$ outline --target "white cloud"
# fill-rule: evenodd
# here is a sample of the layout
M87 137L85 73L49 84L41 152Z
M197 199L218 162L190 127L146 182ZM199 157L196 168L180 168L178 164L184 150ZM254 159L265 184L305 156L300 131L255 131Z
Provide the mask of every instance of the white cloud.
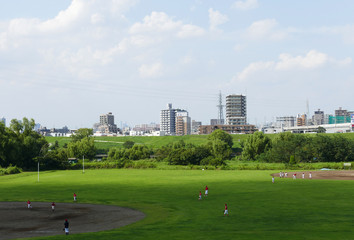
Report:
M327 54L319 52L315 50L311 50L304 56L293 56L289 54L284 53L279 55L278 61L273 61L255 62L250 64L233 78L236 81L243 81L255 74L266 71L274 72L281 71L299 71L304 70L315 69L323 67L329 64L336 66L345 66L351 64L352 61L351 58L346 58L343 60L337 60L333 58L330 58Z
M130 33L133 34L148 32L163 32L175 30L181 26L183 22L179 21L173 21L173 19L169 17L166 13L162 12L152 12L151 15L145 16L142 23L140 22L134 24L130 29Z
M61 11L54 17L50 19L42 20L38 18L19 18L0 22L0 51L9 53L13 56L21 56L21 59L30 58L33 64L38 64L42 67L48 66L55 66L74 75L81 77L88 77L92 78L98 76L92 72L98 71L99 67L107 64L113 61L117 55L126 52L129 46L133 44L138 44L136 39L132 39L125 37L121 26L125 26L125 31L127 23L122 17L122 14L136 3L136 1L124 0L108 0L104 1L94 0L72 0L71 4L65 9Z
M71 4L66 10L59 12L59 14L53 19L48 20L39 24L38 26L39 30L44 31L53 31L64 30L69 27L69 28L73 26L78 20L83 18L87 16L88 10L89 5L84 3L86 2L82 0L73 0Z
M23 36L28 35L35 36L39 34L62 33L60 32L67 33L70 29L80 28L84 25L92 24L96 24L104 21L105 17L108 17L122 19L120 14L135 4L136 1L120 0L109 0L103 2L98 0L84 1L86 0L72 0L72 1L68 8L58 13L54 18L43 21L37 18L33 18L27 19L23 18L13 19L7 24L8 26L6 32L8 32L10 36Z
M209 21L210 29L212 30L216 30L218 26L222 24L227 22L229 20L227 16L227 15L222 14L218 11L216 10L214 11L211 7L208 11L209 13Z
M253 9L258 7L259 5L257 0L246 0L244 1L237 1L233 3L232 7L237 9L244 10L248 10Z
M186 24L182 26L180 30L177 34L177 35L179 38L183 38L196 37L204 35L205 33L204 29L200 27L194 25L188 24Z
M159 33L163 33L165 34L169 32L174 33L177 37L182 38L194 37L203 35L206 32L202 28L195 25L189 24L185 24L181 21L176 21L165 13L163 12L153 12L149 15L144 17L143 22L138 22L132 25L129 31L132 35L136 34Z
M161 76L163 72L162 68L162 64L160 63L155 63L151 64L145 64L141 65L139 69L139 73L142 78L153 78Z
M270 70L274 68L274 62L270 62L255 62L250 64L241 72L237 74L237 78L235 79L242 81L246 79L251 75L257 72L265 70Z
M289 31L280 29L279 30L278 23L275 19L265 19L263 20L257 21L251 24L251 25L246 31L246 38L248 38L254 40L266 40L264 39L271 40L281 40L287 37Z
M322 66L329 61L329 57L325 54L317 51L315 50L311 50L304 56L296 56L294 57L289 54L280 54L279 56L279 60L281 61L278 61L275 67L276 70L281 70L302 69L306 69L317 68Z

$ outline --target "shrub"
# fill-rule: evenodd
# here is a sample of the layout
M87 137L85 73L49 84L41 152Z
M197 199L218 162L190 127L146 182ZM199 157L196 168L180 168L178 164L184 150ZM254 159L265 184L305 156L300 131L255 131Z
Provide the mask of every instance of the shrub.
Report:
M16 166L11 166L11 165L7 168L0 168L0 176L3 175L15 174L23 172L22 171L22 169Z

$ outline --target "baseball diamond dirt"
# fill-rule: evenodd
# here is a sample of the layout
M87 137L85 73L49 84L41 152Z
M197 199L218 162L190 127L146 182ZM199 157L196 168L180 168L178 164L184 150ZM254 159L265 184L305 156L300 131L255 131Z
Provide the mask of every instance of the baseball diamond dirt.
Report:
M287 172L287 178L292 178L294 173L298 177L296 178L300 179L302 178L302 174L304 173L304 177L305 179L309 179L309 173L311 172L311 175L312 179L323 179L342 180L354 180L354 171L350 170L320 170L322 171L301 171L291 172ZM270 174L275 177L279 177L280 173L273 173L275 174Z
M63 203L57 203L53 212L51 208L51 202L31 202L32 208L28 209L25 201L23 202L0 202L0 240L9 239L31 237L45 236L65 234L63 229L65 219L68 219L70 224L69 229L71 234L102 231L121 227L143 219L145 216L142 212L135 210L116 206L108 205L83 204Z

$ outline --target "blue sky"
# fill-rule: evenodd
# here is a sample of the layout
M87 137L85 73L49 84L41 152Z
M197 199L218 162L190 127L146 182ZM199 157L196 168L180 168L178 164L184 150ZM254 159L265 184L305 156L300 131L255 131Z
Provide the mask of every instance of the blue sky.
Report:
M100 120L98 115L112 111L118 124L125 122L132 126L142 123L159 122L160 110L165 108L167 103L172 103L174 107L187 109L192 119L208 124L210 119L217 117L218 94L247 94L248 121L252 124L273 120L277 116L293 116L307 112L306 101L308 100L310 113L320 108L330 115L339 107L354 111L353 100L354 79L353 62L354 32L353 1L278 1L266 0L195 1L129 0L59 0L13 0L1 1L0 16L0 116L8 119L29 117L48 127L61 127L66 125L72 128L89 127Z

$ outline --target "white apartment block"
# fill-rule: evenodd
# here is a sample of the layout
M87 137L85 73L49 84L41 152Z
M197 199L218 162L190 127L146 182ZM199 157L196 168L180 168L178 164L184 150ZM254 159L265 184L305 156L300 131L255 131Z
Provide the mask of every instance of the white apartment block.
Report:
M186 135L191 133L191 121L187 111L186 110L178 109L173 109L171 103L170 103L168 104L167 105L167 109L163 110L161 110L160 115L160 131L165 132L166 135Z
M226 97L226 124L229 125L247 125L247 115L246 100L246 96L242 95L229 95L227 96Z

